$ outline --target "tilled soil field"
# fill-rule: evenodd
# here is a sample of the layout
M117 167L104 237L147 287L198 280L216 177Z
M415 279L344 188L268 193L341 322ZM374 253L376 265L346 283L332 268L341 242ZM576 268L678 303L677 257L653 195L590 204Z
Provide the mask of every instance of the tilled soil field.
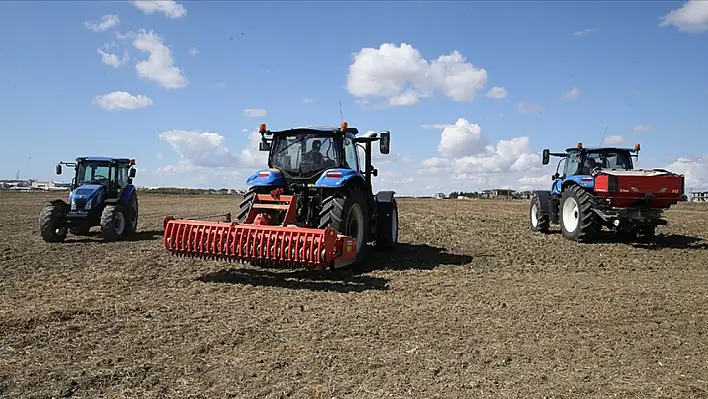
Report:
M231 196L192 197L144 195L140 198L139 234L133 242L101 243L98 238L69 237L65 244L45 244L38 235L37 222L40 206L55 195L0 192L0 397L17 398L126 398L190 397L287 398L653 397L708 398L708 240L708 206L684 203L667 212L668 226L661 227L654 243L580 245L567 241L559 234L532 234L528 228L527 201L400 200L400 247L393 253L374 253L367 268L324 273L258 269L239 264L172 257L161 247L162 216L196 217L236 211L238 199Z

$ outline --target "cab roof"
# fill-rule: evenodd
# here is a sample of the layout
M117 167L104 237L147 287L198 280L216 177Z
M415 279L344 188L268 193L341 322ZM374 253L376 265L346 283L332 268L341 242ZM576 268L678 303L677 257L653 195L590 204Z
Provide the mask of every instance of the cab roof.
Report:
M77 158L77 162L81 161L98 162L109 162L114 161L118 163L124 164L128 164L131 162L131 158L124 158L104 157L79 157L81 158Z
M584 147L581 149L587 152L593 152L610 151L633 152L634 150L633 148L613 147ZM566 152L574 151L579 149L576 147L566 148Z
M305 127L299 127L287 129L279 131L271 131L270 133L274 135L285 134L311 133L331 133L334 131L339 131L341 127L337 126L309 126ZM355 135L359 133L359 129L352 127L348 127L345 132L351 133Z

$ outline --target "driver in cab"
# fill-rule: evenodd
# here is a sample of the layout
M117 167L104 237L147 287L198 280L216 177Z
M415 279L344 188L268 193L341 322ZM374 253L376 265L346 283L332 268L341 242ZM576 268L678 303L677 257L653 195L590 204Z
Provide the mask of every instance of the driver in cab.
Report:
M313 164L318 165L322 165L324 162L324 156L320 153L321 144L321 140L315 140L312 145L312 149L304 154L306 159Z

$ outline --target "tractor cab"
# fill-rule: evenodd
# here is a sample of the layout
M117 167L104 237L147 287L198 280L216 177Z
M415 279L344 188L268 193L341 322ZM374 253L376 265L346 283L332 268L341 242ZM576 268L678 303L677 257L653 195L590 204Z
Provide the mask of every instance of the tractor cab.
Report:
M587 148L583 147L582 143L578 143L576 147L566 149L566 153L551 153L549 149L544 149L542 164L547 165L550 161L550 157L553 156L561 158L557 166L556 173L550 177L554 182L554 188L559 192L562 184L566 180L573 180L584 186L591 187L593 173L601 169L612 170L630 171L634 169L632 157L637 157L640 150L639 144L636 145L634 149L630 148L609 147Z
M135 160L124 158L84 157L77 158L75 163L61 162L56 166L56 175L62 174L62 164L75 168L75 175L72 181L71 186L72 190L85 186L102 186L109 193L114 194L131 184L136 172L132 167L135 163Z
M361 175L370 184L372 176L376 176L378 172L371 164L371 144L375 141L380 141L379 151L383 154L389 154L390 136L389 131L382 131L379 138L377 133L357 137L359 130L348 126L346 121L339 127L308 127L296 128L280 131L268 131L265 124L261 124L259 132L263 136L258 150L269 151L268 169L260 171L249 178L248 183L263 185L284 185L288 183L320 184L323 180L337 176L342 178L353 173ZM359 147L364 150L365 160L359 158Z

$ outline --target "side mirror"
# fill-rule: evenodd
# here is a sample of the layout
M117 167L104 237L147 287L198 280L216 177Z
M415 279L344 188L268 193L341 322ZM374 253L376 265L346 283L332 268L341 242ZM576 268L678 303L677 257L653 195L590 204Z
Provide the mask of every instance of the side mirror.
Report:
M380 153L383 154L389 154L390 150L390 132L388 131L382 131L380 135Z
M550 150L548 149L544 149L543 151L543 155L542 164L545 165L549 164L550 160Z
M270 151L271 147L271 145L270 143L265 141L261 141L259 144L259 151Z
M57 175L61 175L62 173L62 168L61 164L57 164L55 170Z
M131 168L129 172L129 178L135 178L136 172L136 170Z

